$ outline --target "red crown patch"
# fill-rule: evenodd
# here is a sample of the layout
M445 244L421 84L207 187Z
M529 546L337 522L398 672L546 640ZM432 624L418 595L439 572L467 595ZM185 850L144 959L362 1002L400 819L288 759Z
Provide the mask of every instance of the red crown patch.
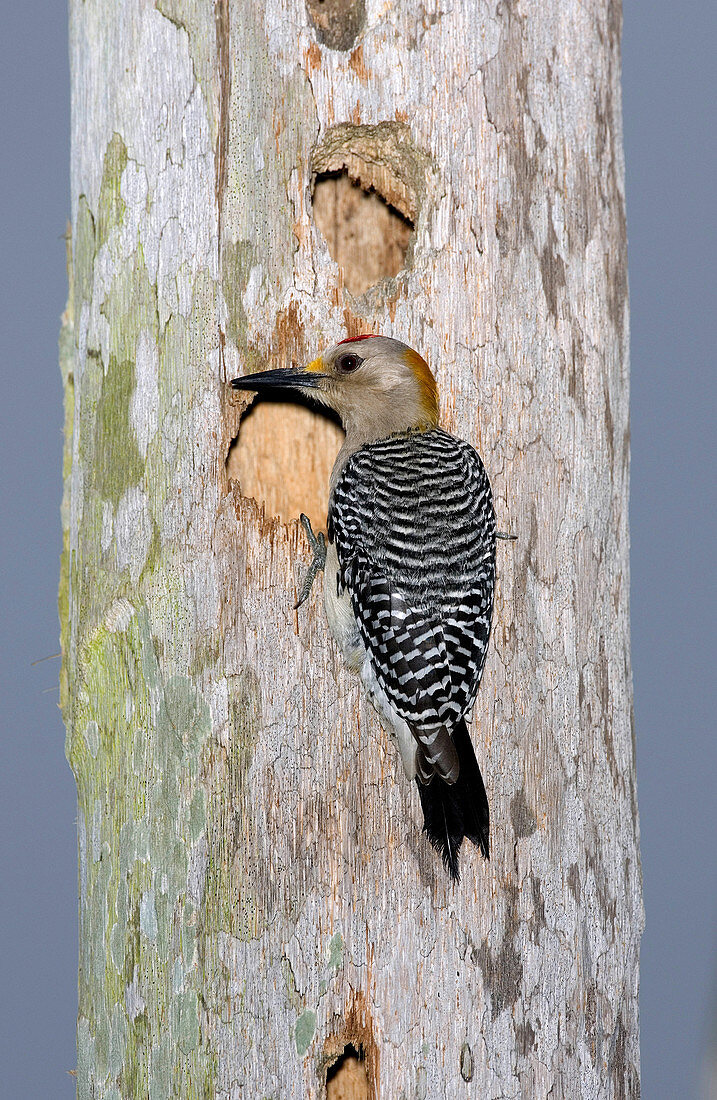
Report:
M346 338L338 343L343 344L352 342L356 342L372 338L379 334L365 334L363 335Z

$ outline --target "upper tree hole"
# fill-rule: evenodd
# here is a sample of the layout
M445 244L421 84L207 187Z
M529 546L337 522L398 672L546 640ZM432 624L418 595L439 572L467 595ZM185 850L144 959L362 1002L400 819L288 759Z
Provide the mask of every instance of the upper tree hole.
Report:
M308 15L320 43L331 49L346 51L351 49L364 25L366 13L365 0L306 0Z
M402 122L385 120L368 126L342 122L328 129L312 152L313 208L315 223L327 241L330 253L341 269L345 286L354 295L359 295L383 279L394 276L411 262L414 228L422 217L426 197L435 191L435 173L428 157L415 146L409 126Z
M368 1100L369 1094L369 1086L363 1051L348 1044L338 1058L327 1068L326 1083L326 1094L327 1100Z
M313 193L313 207L316 224L327 242L330 254L342 271L344 284L351 294L358 296L384 278L395 276L406 264L406 256L414 228L413 222L371 186L366 186L350 178L348 169L317 173Z

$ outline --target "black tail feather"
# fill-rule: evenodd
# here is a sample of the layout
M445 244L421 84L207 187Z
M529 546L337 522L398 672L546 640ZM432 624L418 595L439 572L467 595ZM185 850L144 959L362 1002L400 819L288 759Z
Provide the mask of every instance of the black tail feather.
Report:
M489 806L481 774L465 721L461 719L452 732L452 738L458 754L460 771L456 784L450 785L435 775L427 785L416 779L424 816L424 831L433 847L441 854L444 865L454 881L459 882L459 851L465 836L481 850L485 858L489 859Z

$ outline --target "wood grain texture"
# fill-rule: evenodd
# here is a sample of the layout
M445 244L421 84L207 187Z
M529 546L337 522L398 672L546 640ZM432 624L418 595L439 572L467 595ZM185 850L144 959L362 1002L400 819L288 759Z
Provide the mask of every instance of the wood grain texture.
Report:
M322 1097L327 1067L349 1043L362 1052L371 1095L390 1098L602 1098L639 1096L638 951L642 920L628 629L628 321L619 66L620 6L605 0L327 3L344 25L315 29L317 4L283 0L257 5L231 0L71 0L72 122L72 253L70 306L61 346L68 409L62 582L63 704L79 799L80 967L78 1094L89 1097ZM397 754L327 636L318 593L299 615L291 609L308 554L302 530L249 499L227 474L226 457L243 412L223 383L235 374L305 360L336 339L362 331L395 335L421 351L438 376L445 427L479 447L492 481L500 527L518 533L518 544L501 544L494 634L471 729L492 807L492 860L464 851L460 887L453 887L422 836L417 794L405 781ZM405 270L353 299L311 216L312 173L340 167L373 164L385 197L403 196L416 227ZM275 462L290 482L297 448L312 448L287 425L276 431ZM301 477L282 506L299 516Z

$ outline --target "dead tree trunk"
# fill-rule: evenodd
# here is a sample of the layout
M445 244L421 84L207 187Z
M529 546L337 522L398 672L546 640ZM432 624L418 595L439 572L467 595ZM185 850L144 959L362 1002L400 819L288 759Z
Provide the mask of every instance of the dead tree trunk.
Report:
M80 952L78 1089L80 1097L320 1098L331 1066L348 1046L360 1055L358 1095L381 1097L635 1097L639 1094L638 947L642 920L631 711L628 617L628 458L626 253L619 85L620 5L612 0L437 4L368 0L122 0L71 0L73 121L71 300L61 348L67 398L66 541L62 578L63 702L79 801ZM519 539L499 547L499 585L492 644L471 728L492 806L492 860L466 849L461 886L453 887L422 836L419 803L380 724L327 638L320 599L298 614L291 609L308 551L296 519L303 508L321 523L339 428L310 409L265 403L243 416L223 383L243 370L305 360L341 336L373 331L400 337L429 359L440 383L445 427L479 446L493 483L500 525Z

